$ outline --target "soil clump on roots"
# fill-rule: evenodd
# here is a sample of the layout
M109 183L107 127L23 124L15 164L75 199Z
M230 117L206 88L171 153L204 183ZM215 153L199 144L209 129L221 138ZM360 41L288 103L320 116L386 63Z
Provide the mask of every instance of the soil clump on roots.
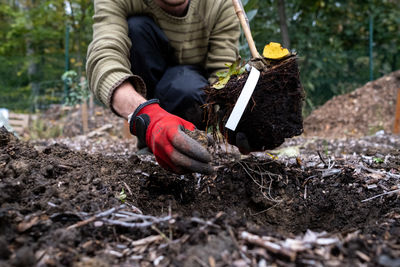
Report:
M371 160L373 155L358 154L335 156L328 154L317 154L313 148L314 143L302 147L302 157L273 159L266 154L241 158L216 147L214 152L217 171L214 175L175 175L165 171L156 164L153 156L136 156L92 154L70 150L67 146L58 144L38 147L19 140L2 128L0 134L0 266L86 266L95 264L101 266L122 265L147 266L264 266L261 264L274 264L278 266L318 265L352 266L363 264L370 266L399 266L400 198L397 192L400 176L398 151L392 148L400 142L398 137L389 136L367 141L374 147L381 142L387 144L383 161Z
M301 134L303 130L302 108L304 97L304 91L300 81L296 55L293 55L283 60L277 61L270 61L270 66L261 72L257 85L251 98L235 131L245 133L251 147L261 149L272 149L282 144L286 138L296 136ZM225 125L247 80L249 73L247 72L241 75L231 77L223 89L215 89L211 86L207 87L205 91L208 97L206 108L208 115L208 124L215 129L221 124ZM233 132L227 129L227 135L233 135Z

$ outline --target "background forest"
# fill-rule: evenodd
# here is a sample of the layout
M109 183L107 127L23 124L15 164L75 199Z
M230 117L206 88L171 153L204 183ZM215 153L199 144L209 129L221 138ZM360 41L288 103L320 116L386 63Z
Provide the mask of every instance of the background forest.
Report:
M249 20L252 32L259 51L262 51L263 46L271 41L279 42L298 53L302 83L307 93L306 112L316 108L335 95L346 93L353 90L372 79L375 79L400 68L399 56L400 46L400 0L350 0L346 1L276 0L243 0ZM0 7L0 106L17 111L32 111L45 108L52 103L60 103L66 99L67 87L61 77L67 70L76 71L78 77L85 75L84 70L86 50L91 38L91 28L93 11L93 0L2 0ZM248 59L250 55L244 37L240 47L243 58Z

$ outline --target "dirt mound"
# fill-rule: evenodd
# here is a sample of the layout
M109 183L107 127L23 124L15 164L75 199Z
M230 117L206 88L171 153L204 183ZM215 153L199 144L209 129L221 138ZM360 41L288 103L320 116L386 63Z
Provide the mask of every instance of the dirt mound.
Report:
M356 137L370 135L380 130L384 130L387 132L392 132L395 115L397 93L400 88L400 70L368 83L366 85L348 94L336 96L318 109L313 111L304 121L304 132L306 136L335 137L347 137L352 136Z
M305 158L294 160L273 160L267 156L239 158L235 155L216 156L217 173L213 175L174 175L163 170L154 161L154 156L107 156L73 151L62 145L43 146L39 149L29 143L21 142L2 128L0 132L0 265L27 266L68 266L109 265L172 266L263 266L271 263L279 266L318 265L353 266L363 263L368 265L399 266L400 201L397 184L400 177L398 165L398 151L388 149L383 162L366 162L361 155L350 161L345 158L320 158L310 151Z

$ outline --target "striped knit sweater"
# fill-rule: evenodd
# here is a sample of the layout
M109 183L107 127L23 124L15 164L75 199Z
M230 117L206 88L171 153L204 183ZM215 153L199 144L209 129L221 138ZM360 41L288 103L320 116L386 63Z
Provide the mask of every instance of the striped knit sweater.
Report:
M94 0L95 10L93 29L93 39L88 49L88 58L86 68L90 87L94 94L106 105L110 107L113 90L128 78L139 93L146 97L146 86L140 77L132 74L130 70L129 54L131 43L128 33L127 17L140 14L151 16L165 33L174 49L176 59L179 64L188 64L199 65L206 69L210 75L211 82L216 72L226 68L225 64L235 61L238 56L238 40L240 33L239 22L233 8L231 0L191 0L185 17L175 17L166 13L152 0Z

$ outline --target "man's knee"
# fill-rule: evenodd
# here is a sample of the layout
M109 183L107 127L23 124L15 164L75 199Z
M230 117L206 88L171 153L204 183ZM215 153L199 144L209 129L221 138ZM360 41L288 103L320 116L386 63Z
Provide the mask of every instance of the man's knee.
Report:
M202 89L209 83L200 69L194 66L182 65L177 65L179 66L170 67L164 74L157 86L156 89L155 97L160 99L163 102L168 103L166 109L172 111L176 109L188 107L194 103L203 104L204 102L205 94Z

